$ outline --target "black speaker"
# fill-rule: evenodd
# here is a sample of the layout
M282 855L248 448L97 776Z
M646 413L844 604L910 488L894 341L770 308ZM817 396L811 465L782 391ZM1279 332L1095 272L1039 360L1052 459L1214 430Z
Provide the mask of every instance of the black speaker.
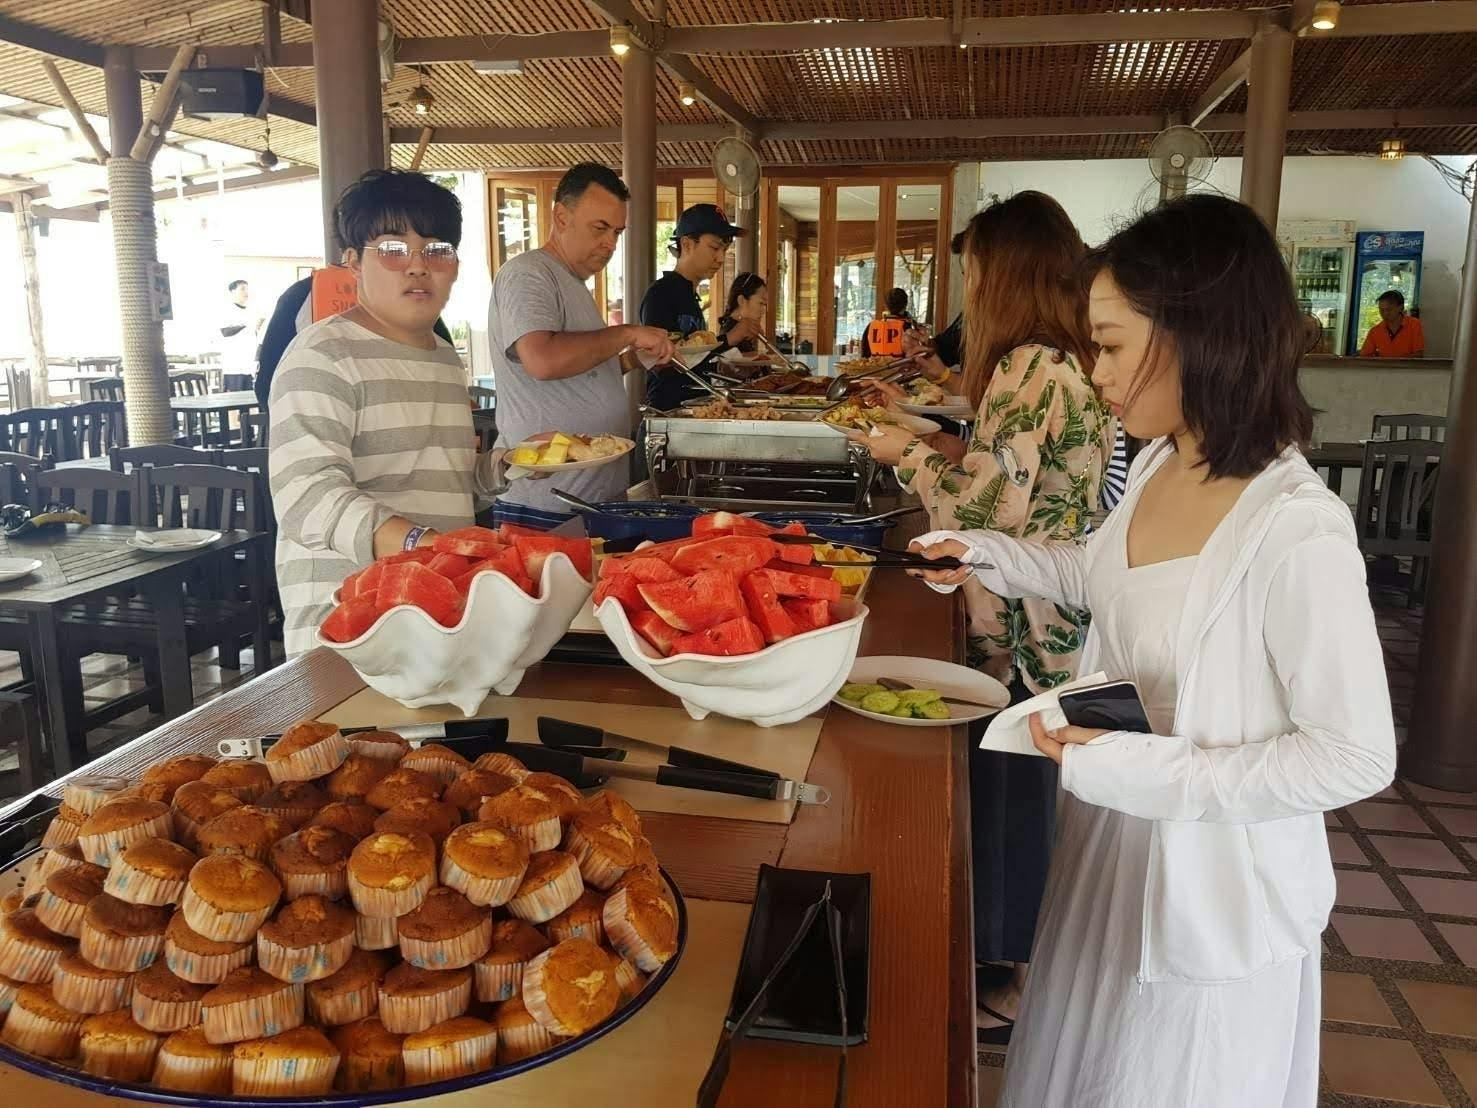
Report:
M208 68L185 70L180 76L180 110L187 115L208 118L263 117L264 89L263 75L259 70L247 69Z

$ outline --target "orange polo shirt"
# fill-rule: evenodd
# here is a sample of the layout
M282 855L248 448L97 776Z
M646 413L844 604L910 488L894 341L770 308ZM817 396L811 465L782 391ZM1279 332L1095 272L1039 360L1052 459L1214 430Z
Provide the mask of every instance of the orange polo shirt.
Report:
M1420 319L1407 315L1404 319L1400 330L1392 336L1389 327L1382 321L1371 328L1360 350L1360 356L1367 357L1406 358L1424 356L1424 337Z

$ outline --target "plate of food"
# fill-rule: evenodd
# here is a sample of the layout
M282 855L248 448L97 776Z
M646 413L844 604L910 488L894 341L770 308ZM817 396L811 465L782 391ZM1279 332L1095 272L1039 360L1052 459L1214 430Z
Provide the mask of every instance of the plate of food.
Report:
M890 424L899 426L918 435L937 433L942 427L932 420L882 407L868 407L856 404L844 404L820 416L823 422L839 429L854 429L869 430L872 426Z
M964 666L935 660L896 656L857 657L846 680L832 701L850 711L888 723L917 727L949 726L987 718L1010 704L1009 691L994 678ZM895 686L891 689L884 687L883 681Z
M959 420L973 419L978 414L965 396L948 393L943 387L931 382L918 380L909 389L910 400L898 404L901 410L917 416L937 416L948 419Z
M854 376L867 373L874 373L884 369L900 360L890 356L871 356L867 357L852 358L839 361L835 364L835 369L838 374L848 376Z
M634 442L630 439L608 434L589 436L559 432L547 441L533 441L522 443L508 454L509 476L517 477L516 470L538 473L562 473L599 467L611 463L634 449Z

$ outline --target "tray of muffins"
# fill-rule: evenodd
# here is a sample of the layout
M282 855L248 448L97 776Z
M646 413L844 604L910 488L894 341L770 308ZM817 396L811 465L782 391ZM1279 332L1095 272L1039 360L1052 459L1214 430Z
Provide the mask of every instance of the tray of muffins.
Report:
M331 725L308 720L291 729L258 761L189 754L150 766L140 781L93 775L69 777L39 844L11 861L0 932L0 1059L32 1073L108 1094L179 1104L373 1104L416 1099L492 1082L561 1060L633 1017L669 979L685 947L687 919L682 895L660 867L630 803L605 790L587 796L564 778L531 771L508 752L488 753L472 762L445 745L412 746L392 731L343 734Z

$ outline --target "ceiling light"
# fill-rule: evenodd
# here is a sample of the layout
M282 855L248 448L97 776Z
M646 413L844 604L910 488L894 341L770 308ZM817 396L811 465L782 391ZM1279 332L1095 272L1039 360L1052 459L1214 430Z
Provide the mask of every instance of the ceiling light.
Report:
M1326 32L1335 29L1339 21L1341 5L1338 0L1319 0L1315 4L1311 22L1311 26L1314 30Z
M631 37L627 28L623 26L612 26L610 33L610 49L618 57L624 57L631 48Z
M679 83L679 100L685 106L690 107L694 105L697 99L695 90L691 84L685 81Z
M1395 161L1403 159L1405 155L1405 146L1402 138L1396 137L1384 140L1381 145L1379 156L1380 160Z
M515 75L521 75L525 73L524 64L521 59L485 59L472 61L471 65L474 70L481 73L495 73Z
M410 106L417 115L427 115L435 102L434 96L428 87L423 84L419 84L411 91L406 100L406 104Z

